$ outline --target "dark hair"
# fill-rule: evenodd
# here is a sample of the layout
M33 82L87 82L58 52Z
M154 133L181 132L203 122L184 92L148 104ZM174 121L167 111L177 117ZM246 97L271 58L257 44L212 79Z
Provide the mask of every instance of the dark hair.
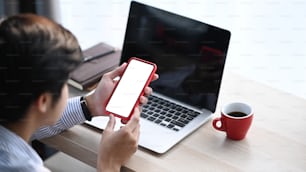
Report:
M23 118L30 105L43 93L48 92L52 94L53 98L53 103L55 103L61 95L62 88L67 81L70 72L76 68L81 61L81 50L77 40L73 34L58 24L46 18L32 14L22 14L9 17L0 23L0 92L0 123L6 123L15 122Z

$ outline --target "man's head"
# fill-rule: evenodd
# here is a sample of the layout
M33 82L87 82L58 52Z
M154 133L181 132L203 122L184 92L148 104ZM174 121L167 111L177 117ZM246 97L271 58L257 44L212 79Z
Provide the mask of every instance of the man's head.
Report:
M67 30L61 26L43 17L30 14L22 14L6 18L0 24L0 123L15 122L22 119L31 104L43 93L50 93L54 104L61 95L61 91L69 76L69 73L76 68L81 61L81 51L78 43L75 37Z

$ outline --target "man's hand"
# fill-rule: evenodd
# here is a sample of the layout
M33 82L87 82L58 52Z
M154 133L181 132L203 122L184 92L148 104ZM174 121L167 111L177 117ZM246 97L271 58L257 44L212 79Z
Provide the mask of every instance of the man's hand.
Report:
M111 94L116 85L118 81L119 80L115 80L115 78L122 76L123 72L127 65L127 63L123 63L121 66L112 71L105 74L104 75L98 85L94 92L86 97L87 104L90 111L93 116L99 116L104 115L104 108L107 100ZM146 104L148 100L147 98L152 92L152 88L148 87L146 87L144 92L144 96L140 96L140 103L141 105ZM158 75L154 74L152 81L158 79Z
M139 134L139 130L140 126L139 124L140 112L138 107L134 109L134 112L131 119L127 124L118 131L114 131L115 119L113 115L110 115L110 119L103 133L99 148L97 166L98 171L114 171L112 172L120 171L120 167L137 151L138 146Z

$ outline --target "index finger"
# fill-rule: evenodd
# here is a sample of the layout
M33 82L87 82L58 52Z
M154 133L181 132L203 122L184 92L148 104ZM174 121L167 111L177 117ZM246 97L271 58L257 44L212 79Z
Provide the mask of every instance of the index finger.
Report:
M155 73L153 76L152 81L154 81L158 79L159 77L159 75Z
M132 131L133 131L138 128L140 117L140 111L138 107L137 106L134 110L132 117L128 122L125 127L126 127Z

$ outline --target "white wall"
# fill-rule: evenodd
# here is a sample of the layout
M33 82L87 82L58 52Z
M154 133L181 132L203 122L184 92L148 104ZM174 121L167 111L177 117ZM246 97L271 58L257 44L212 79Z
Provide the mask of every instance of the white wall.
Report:
M187 0L183 1L175 0L142 0L142 2L211 24L228 29L232 32L232 37L227 59L226 70L230 70L276 88L281 89L306 99L306 0L300 0L283 1L271 0ZM83 48L86 48L100 41L104 41L121 48L123 40L129 7L129 1L125 0L62 0L60 3L61 20L63 25L70 29L78 38Z

